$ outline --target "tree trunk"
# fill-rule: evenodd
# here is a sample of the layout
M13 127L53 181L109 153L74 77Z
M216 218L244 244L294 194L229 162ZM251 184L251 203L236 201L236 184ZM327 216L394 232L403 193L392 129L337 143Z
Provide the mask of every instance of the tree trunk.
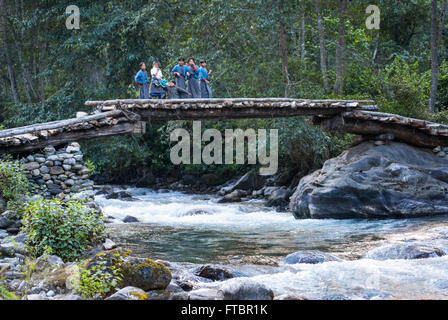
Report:
M340 14L339 20L338 41L336 47L336 81L333 90L335 94L342 95L344 88L345 66L346 54L345 50L346 46L345 31L345 19L347 4L347 0L339 0L339 4Z
M432 77L431 85L429 103L429 112L434 114L437 94L438 85L439 67L439 49L441 37L443 29L444 21L447 8L447 0L444 0L443 7L442 6L440 21L438 22L438 0L432 0L431 19L431 79Z
M284 96L289 98L289 94L291 84L289 75L288 64L288 51L287 38L286 33L285 26L282 20L283 16L282 17L283 11L283 1L279 1L278 7L279 19L279 44L282 66L282 70L285 86Z
M4 45L4 52L7 65L8 74L10 82L11 90L13 97L15 103L19 103L19 99L16 87L16 82L13 68L9 53L9 46L7 34L8 34L7 29L6 17L7 12L5 2L4 0L0 0L0 10L1 12L0 16L2 27L2 33Z
M301 60L302 62L305 60L306 52L306 45L305 47L306 42L306 38L305 19L305 13L303 13L301 17L301 40L300 44L301 48Z
M327 56L325 44L325 38L324 29L322 23L321 9L320 4L320 0L314 0L317 17L317 23L319 35L320 58L321 74L322 72L323 82L323 87L325 92L328 92L329 90L328 78L327 73L327 63L326 65Z

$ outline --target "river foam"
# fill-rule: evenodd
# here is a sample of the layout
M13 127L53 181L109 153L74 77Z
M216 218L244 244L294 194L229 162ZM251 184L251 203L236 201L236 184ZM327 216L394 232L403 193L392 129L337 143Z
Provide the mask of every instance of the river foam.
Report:
M380 260L362 259L366 252L381 246L386 247L392 243L418 240L422 243L437 245L448 252L448 224L445 217L396 220L297 220L289 213L280 213L265 207L259 202L226 204L218 204L216 197L191 195L175 192L159 192L146 189L129 188L130 192L137 201L106 200L103 196L96 197L103 207L105 214L121 219L128 215L136 217L141 223L131 225L118 223L111 227L115 241L133 249L139 255L168 260L177 268L189 268L189 272L183 273L187 280L195 282L198 287L219 287L221 283L215 283L192 276L192 271L200 265L209 263L221 265L232 270L240 277L247 277L264 284L274 290L275 294L299 294L311 299L448 299L448 256L414 260L387 259L387 255ZM252 257L274 257L278 262L290 252L315 249L335 254L347 261L309 265L305 264L287 265L280 262L279 266L254 265L244 261L253 261Z

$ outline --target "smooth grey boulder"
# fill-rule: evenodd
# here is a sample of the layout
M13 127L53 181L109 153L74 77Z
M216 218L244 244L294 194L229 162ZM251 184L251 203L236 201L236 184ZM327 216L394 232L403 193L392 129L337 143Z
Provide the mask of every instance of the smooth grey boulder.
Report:
M203 288L195 290L189 292L188 296L188 300L216 300L217 298L217 291L216 289L208 288Z
M130 215L126 216L125 219L124 217L122 221L125 223L135 223L140 221L136 218L132 216L128 216Z
M147 300L148 296L144 290L135 287L129 286L122 289L121 289L109 297L104 300Z
M394 244L382 246L374 249L366 253L364 256L365 259L381 260L398 259L418 259L433 258L443 256L446 254L443 249L433 246L422 244L414 243L408 244L405 243L401 244Z
M315 250L308 250L304 251L299 251L291 254L284 258L282 261L287 264L317 264L327 262L338 261L342 261L342 260L330 254L322 252Z
M259 175L257 171L256 170L252 170L247 173L240 178L232 187L232 191L237 189L244 190L257 190L262 188L263 187L266 180L266 177Z
M14 223L14 221L6 217L2 216L0 216L0 229L4 229L7 228Z
M217 298L219 300L273 300L274 294L272 290L268 288L263 284L257 282L253 280L246 278L236 278L225 281L218 291Z
M371 142L365 142L346 151L338 157L326 161L323 168L301 179L297 188L290 200L290 208L296 218L333 218L340 219L363 218L402 218L428 216L448 213L448 159L438 157L430 150L415 147L399 142L391 142L385 145L377 146Z

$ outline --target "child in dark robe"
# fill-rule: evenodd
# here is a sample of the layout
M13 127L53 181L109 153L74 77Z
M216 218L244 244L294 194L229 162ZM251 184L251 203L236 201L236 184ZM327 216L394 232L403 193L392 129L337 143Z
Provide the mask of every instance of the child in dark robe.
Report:
M206 60L202 60L200 63L199 74L200 84L201 94L201 98L212 98L212 92L209 85L210 85L209 76L212 72L211 69L209 72L206 68L207 64Z
M139 98L142 99L149 99L149 83L150 83L146 69L146 65L143 61L141 64L140 62L140 69L138 73L137 73L135 77L135 81L140 87Z
M201 98L201 95L199 83L199 68L196 64L195 66L195 62L194 58L189 58L188 63L188 75L187 73L188 81L188 88L191 95L191 98L195 99L197 98Z
M186 90L186 78L188 70L188 66L184 66L185 59L181 56L178 60L178 65L177 65L173 68L172 73L174 75L176 84L179 88ZM186 94L182 93L180 95L180 99L184 99L188 97Z

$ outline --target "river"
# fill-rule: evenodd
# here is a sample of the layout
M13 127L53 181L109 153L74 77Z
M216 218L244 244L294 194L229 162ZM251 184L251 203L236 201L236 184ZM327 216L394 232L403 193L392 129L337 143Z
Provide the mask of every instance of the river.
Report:
M115 217L117 222L108 225L108 231L112 239L119 245L133 250L135 255L169 261L188 280L194 282L198 287L215 288L220 283L193 276L192 272L199 266L206 264L214 264L227 268L239 277L249 277L270 287L276 295L285 294L296 294L312 299L448 299L448 256L414 260L374 260L362 258L365 253L375 248L399 241L417 241L434 244L448 253L448 223L447 216L428 218L394 220L295 220L291 213L281 213L264 206L262 201L227 204L217 204L217 197L210 195L194 195L165 190L157 191L147 189L127 188L136 201L107 200L102 196L96 196L96 200L101 204L105 215ZM286 265L280 260L294 251L310 249L324 251L338 256L344 262L331 262L315 265L304 264ZM135 216L140 223L126 224L119 221L127 215Z

